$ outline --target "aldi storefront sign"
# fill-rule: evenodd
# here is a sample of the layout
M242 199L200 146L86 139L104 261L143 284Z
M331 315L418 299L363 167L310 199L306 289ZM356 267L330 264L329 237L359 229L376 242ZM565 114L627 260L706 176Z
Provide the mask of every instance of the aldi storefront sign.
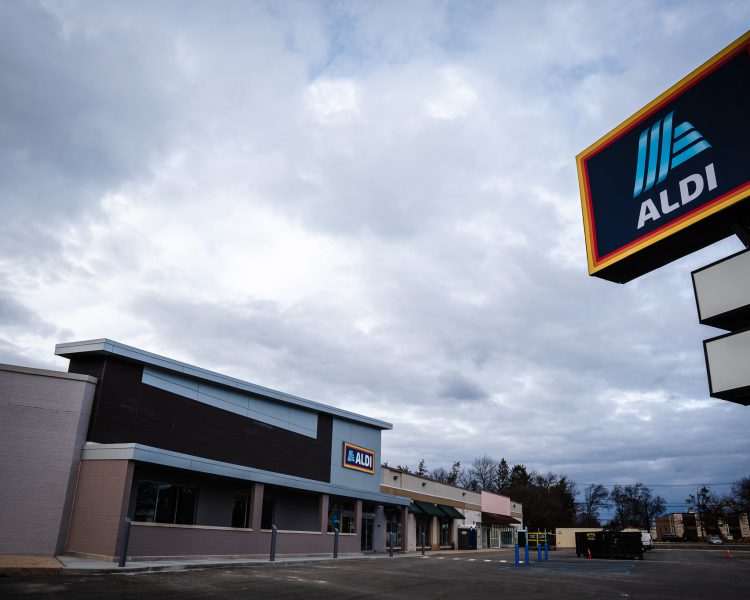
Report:
M374 474L375 456L375 451L367 449L345 442L343 445L343 467L371 474Z
M591 275L618 282L625 282L732 234L737 226L747 228L750 224L750 50L750 36L748 32L577 157L589 270Z

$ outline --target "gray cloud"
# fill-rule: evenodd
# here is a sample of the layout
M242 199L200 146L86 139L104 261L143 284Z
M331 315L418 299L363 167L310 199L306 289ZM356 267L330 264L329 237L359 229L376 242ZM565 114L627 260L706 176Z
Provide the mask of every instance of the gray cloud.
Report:
M413 465L423 456L431 467L486 454L587 481L677 484L731 480L745 474L750 448L741 436L731 435L745 408L708 399L701 341L714 332L697 324L689 272L738 248L730 239L622 287L587 277L574 156L743 32L749 8L731 2L637 3L408 3L201 3L29 2L0 5L0 325L0 360L50 365L54 342L105 336L242 378L393 422L396 428L384 435L384 460ZM530 427L544 433L530 440Z
M437 395L442 398L467 402L475 400L482 400L488 397L486 392L479 386L458 372L448 372L440 375Z

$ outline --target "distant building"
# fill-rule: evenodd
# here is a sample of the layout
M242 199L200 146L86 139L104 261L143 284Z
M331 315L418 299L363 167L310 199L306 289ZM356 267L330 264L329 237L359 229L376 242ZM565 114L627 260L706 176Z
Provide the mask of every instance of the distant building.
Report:
M712 531L708 529L700 513L690 511L683 513L673 513L656 518L656 534L657 540L661 540L665 535L674 535L689 541L699 541L711 535L719 535L727 539L737 540L750 538L750 527L747 512L736 515L730 515L727 522L719 522L718 531Z

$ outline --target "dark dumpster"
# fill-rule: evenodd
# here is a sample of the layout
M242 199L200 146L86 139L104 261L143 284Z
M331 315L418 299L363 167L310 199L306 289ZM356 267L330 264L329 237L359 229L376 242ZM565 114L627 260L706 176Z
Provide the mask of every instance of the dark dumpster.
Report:
M594 558L632 558L643 559L643 548L640 532L605 531L596 532L576 532L576 555Z

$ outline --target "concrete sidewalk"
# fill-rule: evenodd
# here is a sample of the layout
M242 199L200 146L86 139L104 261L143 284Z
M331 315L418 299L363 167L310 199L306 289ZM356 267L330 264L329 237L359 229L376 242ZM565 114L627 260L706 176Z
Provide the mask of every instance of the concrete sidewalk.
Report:
M206 557L187 557L159 560L129 560L122 569L114 562L83 557L63 555L54 557L23 555L0 555L0 574L9 575L22 573L45 574L91 574L100 573L177 571L191 569L227 568L263 565L284 566L320 563L334 563L339 561L391 559L387 553L367 554L358 553L341 554L335 559L332 555L298 556L277 556L275 561L271 562L268 557L248 558ZM498 554L512 554L513 549L499 549L468 551L427 552L425 556L449 555L454 557L489 553ZM416 552L395 553L392 559L415 558L422 558L421 550Z
M388 554L366 555L358 554L341 554L335 560L332 555L324 556L277 556L275 561L271 562L268 557L262 558L190 557L159 560L129 560L122 569L115 563L86 558L67 556L56 557L63 565L64 573L87 573L98 572L102 573L174 571L192 569L225 568L264 565L282 566L354 560L365 560L389 558ZM413 552L403 554L394 554L394 559L409 556L422 556Z
M55 557L26 555L0 555L0 575L13 575L22 573L37 574L85 574L102 573L176 571L190 569L225 568L259 565L274 565L282 566L346 560L363 560L389 558L388 554L367 555L357 554L341 554L336 560L331 556L277 556L273 563L267 558L188 557L158 560L129 560L121 569L116 562L83 557L63 555ZM417 553L394 554L394 558L422 555Z

